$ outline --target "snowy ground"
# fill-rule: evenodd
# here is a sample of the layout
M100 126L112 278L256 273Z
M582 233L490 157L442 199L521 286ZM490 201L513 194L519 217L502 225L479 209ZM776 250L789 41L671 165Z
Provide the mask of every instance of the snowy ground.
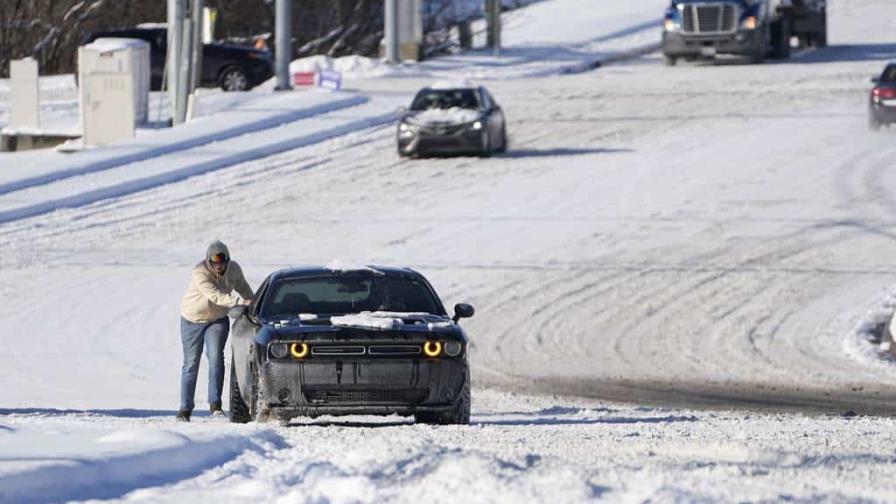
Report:
M0 502L43 501L62 495L75 499L178 500L353 502L432 500L511 501L890 501L893 494L896 366L858 335L893 304L896 177L890 168L896 152L892 131L867 132L865 109L870 76L896 55L890 24L896 8L889 0L842 0L831 6L831 49L799 52L790 62L748 66L732 61L665 68L655 55L572 76L487 81L509 118L510 151L494 158L397 159L391 126L369 128L147 190L0 225L0 338L4 360L0 389ZM213 237L227 242L254 284L281 265L341 260L412 265L430 278L448 306L466 300L477 306L477 317L463 322L473 341L473 426L444 428L404 425L402 419L334 421L284 427L217 425L206 418L188 426L172 424L178 380L177 306L190 269ZM428 78L357 80L351 87L369 97L407 98ZM60 495L35 485L61 475L72 485ZM160 453L196 455L192 463L158 464ZM96 473L111 477L110 491L97 486ZM149 462L134 466L134 446Z

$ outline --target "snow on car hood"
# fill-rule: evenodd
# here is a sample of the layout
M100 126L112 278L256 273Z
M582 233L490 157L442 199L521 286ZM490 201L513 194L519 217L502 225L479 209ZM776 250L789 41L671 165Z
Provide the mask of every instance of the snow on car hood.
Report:
M441 316L428 313L393 312L376 311L378 312L366 312L330 317L330 323L334 326L346 326L387 330L397 328L410 323L415 325L425 323L430 330L434 328L451 326L451 322Z
M480 113L476 110L454 107L446 109L428 109L413 115L408 118L415 123L422 125L427 125L437 123L448 123L459 124L471 122L480 118Z

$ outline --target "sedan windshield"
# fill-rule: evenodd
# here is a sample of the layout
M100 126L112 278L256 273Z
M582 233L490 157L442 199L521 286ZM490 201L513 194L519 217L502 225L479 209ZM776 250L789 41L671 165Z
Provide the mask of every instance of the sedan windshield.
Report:
M271 290L271 295L264 303L261 317L294 317L300 314L332 315L375 311L427 313L445 315L427 285L418 280L383 276L361 276L343 275L317 277L284 279L276 283Z
M475 89L423 89L415 98L411 106L411 110L416 111L421 111L431 109L447 109L454 108L471 109L475 110L479 108L479 100Z

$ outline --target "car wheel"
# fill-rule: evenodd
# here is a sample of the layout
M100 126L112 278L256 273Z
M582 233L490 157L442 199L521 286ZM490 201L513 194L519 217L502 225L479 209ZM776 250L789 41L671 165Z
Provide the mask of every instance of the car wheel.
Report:
M678 60L677 57L667 55L663 54L663 60L665 65L671 67L676 66Z
M447 424L468 425L470 421L471 399L471 393L469 379L469 373L468 371L466 381L461 392L460 398L453 409L449 412L442 415L440 423Z
M243 69L239 67L227 67L221 74L219 78L219 84L222 90L227 91L244 91L249 88L248 77Z
M415 422L425 424L456 425L468 425L470 421L471 397L469 371L468 369L466 376L465 384L457 401L452 409L446 412L420 412L414 414Z
M506 152L507 146L507 144L506 127L502 127L501 136L501 141L500 145L496 150L496 152L501 153L502 153Z
M491 133L486 132L481 149L480 154L481 157L487 157L491 156L492 152L492 140Z
M249 408L246 404L241 395L238 383L236 376L233 357L232 356L230 370L230 419L231 423L246 423L250 421L251 417Z

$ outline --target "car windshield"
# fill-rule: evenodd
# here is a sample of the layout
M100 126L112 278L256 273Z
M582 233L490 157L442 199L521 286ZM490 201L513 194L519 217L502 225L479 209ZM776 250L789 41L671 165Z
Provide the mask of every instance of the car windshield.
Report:
M421 111L429 109L445 109L456 108L471 109L475 110L479 108L479 100L477 94L474 89L423 89L415 98L411 106L411 110L417 111Z
M443 310L426 284L420 280L379 275L341 275L298 278L289 278L278 281L272 288L270 297L265 301L261 315L266 318L281 317L294 317L301 314L334 315L375 311L427 313L444 315Z

